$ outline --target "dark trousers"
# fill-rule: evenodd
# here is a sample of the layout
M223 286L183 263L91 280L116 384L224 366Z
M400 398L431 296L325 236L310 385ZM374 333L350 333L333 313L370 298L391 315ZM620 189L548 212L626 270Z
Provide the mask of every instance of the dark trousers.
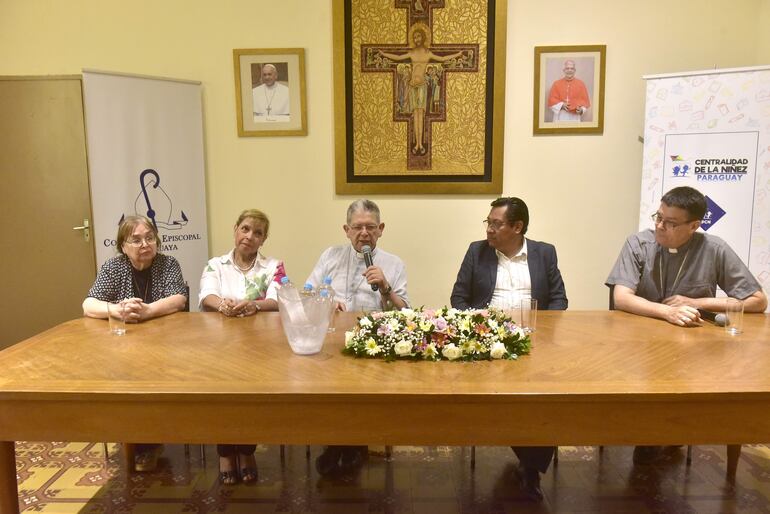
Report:
M521 465L525 468L534 469L541 473L545 473L547 470L552 460L556 447L517 447L511 446L512 449L518 458Z
M250 455L254 453L256 449L256 445L233 445L217 444L217 452L219 457L232 457L238 455Z

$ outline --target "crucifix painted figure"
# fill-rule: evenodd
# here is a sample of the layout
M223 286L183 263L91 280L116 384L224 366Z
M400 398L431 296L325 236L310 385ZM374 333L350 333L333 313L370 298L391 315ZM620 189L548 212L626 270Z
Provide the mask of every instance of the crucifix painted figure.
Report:
M421 155L425 153L424 142L424 122L428 92L427 93L428 84L426 72L427 66L430 62L444 62L462 57L462 51L442 56L436 55L425 47L430 45L428 27L422 23L415 23L409 30L409 45L411 49L402 55L380 51L378 55L394 61L402 61L409 60L411 64L411 72L408 95L408 111L413 115L414 131L414 138L412 152Z
M446 84L449 74L455 72L479 73L479 45L475 43L451 43L433 44L433 11L444 7L444 0L423 0L417 3L413 0L394 0L396 9L404 9L407 18L406 31L406 43L361 44L361 71L378 73L389 72L393 78L393 122L407 122L406 161L406 170L432 170L432 122L446 122Z

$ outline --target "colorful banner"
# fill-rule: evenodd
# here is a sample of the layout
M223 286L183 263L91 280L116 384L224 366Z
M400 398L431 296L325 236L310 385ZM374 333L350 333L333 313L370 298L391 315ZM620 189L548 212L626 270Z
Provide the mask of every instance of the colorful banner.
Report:
M115 241L118 225L124 216L138 214L146 216L155 221L160 237L159 252L174 256L180 263L184 277L190 288L190 307L196 311L200 276L208 257L203 150L203 127L200 83L89 71L84 71L83 76L89 169L93 212L93 232L96 244L97 267L116 254Z
M650 216L659 207L661 195L672 188L685 185L696 188L707 197L708 209L700 230L716 235L728 242L762 284L766 292L770 289L770 208L770 67L708 71L643 77L647 80L647 93L641 197L639 217L639 230L652 227Z

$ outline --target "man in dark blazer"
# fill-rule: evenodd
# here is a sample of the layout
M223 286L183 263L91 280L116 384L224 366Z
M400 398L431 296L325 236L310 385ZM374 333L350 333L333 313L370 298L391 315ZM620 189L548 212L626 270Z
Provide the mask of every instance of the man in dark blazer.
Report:
M486 221L487 240L471 243L460 268L451 296L451 305L457 309L486 308L491 302L493 306L498 302L492 302L498 278L499 253L513 260L523 260L529 270L531 297L538 300L538 310L566 310L568 304L564 284L558 266L554 245L525 238L529 221L528 208L522 199L513 198L500 198L492 202L492 208ZM526 245L526 254L521 254Z
M564 284L558 267L556 252L553 245L525 238L529 220L528 208L523 200L514 197L497 199L491 203L492 208L485 222L487 239L471 243L460 268L451 296L451 306L458 309L495 307L508 308L521 299L533 298L538 300L538 309L553 310L566 310L568 303ZM525 494L535 500L542 500L543 495L540 485L540 473L545 473L553 457L555 447L512 447L520 461L519 472Z

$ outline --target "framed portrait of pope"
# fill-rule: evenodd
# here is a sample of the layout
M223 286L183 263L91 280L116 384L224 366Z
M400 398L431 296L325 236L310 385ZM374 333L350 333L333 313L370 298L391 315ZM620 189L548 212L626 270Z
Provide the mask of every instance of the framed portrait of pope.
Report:
M239 136L286 136L307 134L306 119L304 63L304 49L235 49L233 53L234 61L237 125Z

